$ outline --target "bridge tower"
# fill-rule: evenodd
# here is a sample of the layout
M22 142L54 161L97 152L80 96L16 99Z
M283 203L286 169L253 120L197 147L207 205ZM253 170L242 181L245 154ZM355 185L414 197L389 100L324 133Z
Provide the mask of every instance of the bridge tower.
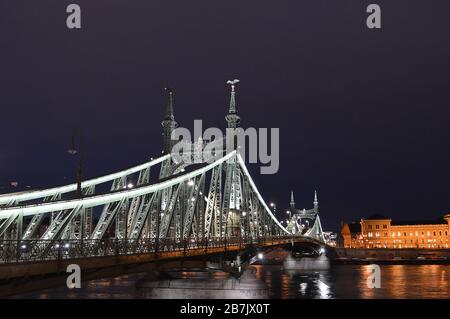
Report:
M237 149L237 140L236 129L238 128L240 121L240 117L237 111L235 97L235 85L240 81L237 79L226 81L231 87L231 92L228 113L225 117L227 123L226 138L226 143L227 152Z
M233 80L227 81L227 84L230 84L231 88L231 92L229 108L228 113L225 118L227 122L227 127L232 129L236 129L238 126L240 122L240 117L237 113L236 103L235 98L235 85L239 82L238 78Z
M245 222L244 218L242 218L242 213L243 195L241 187L241 172L235 158L234 158L226 162L226 170L224 193L224 201L223 212L225 222L221 223L226 225L226 229L221 232L224 234L234 236L242 233L242 226ZM235 85L240 81L237 79L227 81L231 88L229 108L228 109L228 113L225 117L227 123L226 136L226 153L237 150L238 146L238 141L236 131L240 122L240 117L237 113L235 94Z
M319 205L317 192L315 189L314 198L313 204L314 206L314 213L317 214L319 213Z
M294 194L292 190L291 193L290 208L292 209L292 213L295 213L295 207Z
M171 151L175 141L173 141L171 136L173 132L178 125L174 118L173 103L173 92L171 88L164 88L168 93L168 102L167 107L166 114L161 124L163 127L163 153L166 154L171 153Z

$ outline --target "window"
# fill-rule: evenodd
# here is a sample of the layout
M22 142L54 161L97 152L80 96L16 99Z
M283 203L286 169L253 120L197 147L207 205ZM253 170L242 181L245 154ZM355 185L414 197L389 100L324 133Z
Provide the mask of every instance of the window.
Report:
M372 237L372 232L369 232L368 235L368 237Z
M436 236L436 232L434 230L433 235L434 236Z
M387 231L386 233L385 231L383 234L384 237L387 237L388 235Z
M399 232L396 234L400 237L401 236L401 232Z
M379 229L379 225L377 223L376 228L377 229Z
M385 224L383 224L383 229L387 229L387 225Z
M405 238L407 235L407 233L405 231L404 234Z
M428 230L427 232L427 236L430 236L430 232Z
M372 225L368 225L368 229L372 229Z
M392 237L395 237L395 232L392 232Z

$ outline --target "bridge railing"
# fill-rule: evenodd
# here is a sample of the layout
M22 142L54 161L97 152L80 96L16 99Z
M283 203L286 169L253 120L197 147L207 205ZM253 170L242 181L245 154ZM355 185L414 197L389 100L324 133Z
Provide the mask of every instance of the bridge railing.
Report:
M183 251L187 256L191 251L202 249L206 252L209 250L219 248L225 250L230 246L238 246L243 247L251 245L277 244L291 242L294 238L291 236L273 236L271 237L249 238L237 237L213 238L176 240L172 238L148 239L141 239L137 240L127 239L77 240L25 240L21 241L13 240L0 240L0 263L10 263L52 260L113 256L139 254L178 252Z

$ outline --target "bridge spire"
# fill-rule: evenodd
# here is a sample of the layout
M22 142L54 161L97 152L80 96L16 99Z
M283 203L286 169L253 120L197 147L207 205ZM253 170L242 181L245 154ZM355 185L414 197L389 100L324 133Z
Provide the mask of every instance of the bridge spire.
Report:
M165 89L168 93L168 102L166 112L165 120L174 120L173 101L173 92L171 88L166 87Z
M166 111L166 115L161 123L163 127L163 153L170 153L174 143L173 142L171 136L174 130L178 125L174 118L173 103L173 90L167 86L165 89L168 93L168 102Z
M238 125L240 122L240 117L237 113L236 103L235 98L235 85L239 82L241 82L237 79L233 79L235 80L230 80L226 82L231 86L231 92L229 108L228 114L225 117L229 128L235 129Z
M313 201L314 207L314 211L317 215L318 211L318 206L319 204L318 199L317 190L315 190L314 195L314 203Z
M291 191L291 198L290 205L293 210L295 207L294 194L292 190Z

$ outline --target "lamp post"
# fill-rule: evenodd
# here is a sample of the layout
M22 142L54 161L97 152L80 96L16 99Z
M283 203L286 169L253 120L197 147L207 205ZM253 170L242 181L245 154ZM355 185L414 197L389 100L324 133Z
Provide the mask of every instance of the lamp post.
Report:
M291 223L292 215L291 211L287 210L286 213L289 217L288 218L288 223L290 224Z
M244 236L244 240L246 244L248 240L248 233L250 232L249 227L249 215L246 211L242 211L241 216L242 214L241 218L243 219L243 223L241 223L244 227L243 226Z
M83 163L83 141L82 136L83 135L79 134L79 150L76 149L75 144L75 133L72 137L71 144L67 152L74 157L78 153L78 159L76 177L77 188L76 191L76 198L82 198L83 195L81 185L82 181ZM80 232L81 246L83 251L83 241L85 234L86 221L85 210L83 209L80 215Z
M274 208L273 209L274 215L276 212L276 204L273 202L271 202L270 205L270 207Z
M291 228L293 227L290 227L292 222L292 212L289 210L287 210L286 213L288 216L288 218L286 222L287 226L286 226L288 229L289 231L289 227Z
M273 214L276 218L276 205L273 201L272 203L271 201L270 206L271 207L273 211ZM273 229L269 230L271 231L272 234Z
M75 144L75 135L72 136L71 144L70 147L67 152L71 155L75 156L78 152L78 157L77 172L76 177L77 189L76 194L78 198L82 198L82 193L81 184L82 180L83 160L83 142L81 134L80 135L79 151L76 149Z

